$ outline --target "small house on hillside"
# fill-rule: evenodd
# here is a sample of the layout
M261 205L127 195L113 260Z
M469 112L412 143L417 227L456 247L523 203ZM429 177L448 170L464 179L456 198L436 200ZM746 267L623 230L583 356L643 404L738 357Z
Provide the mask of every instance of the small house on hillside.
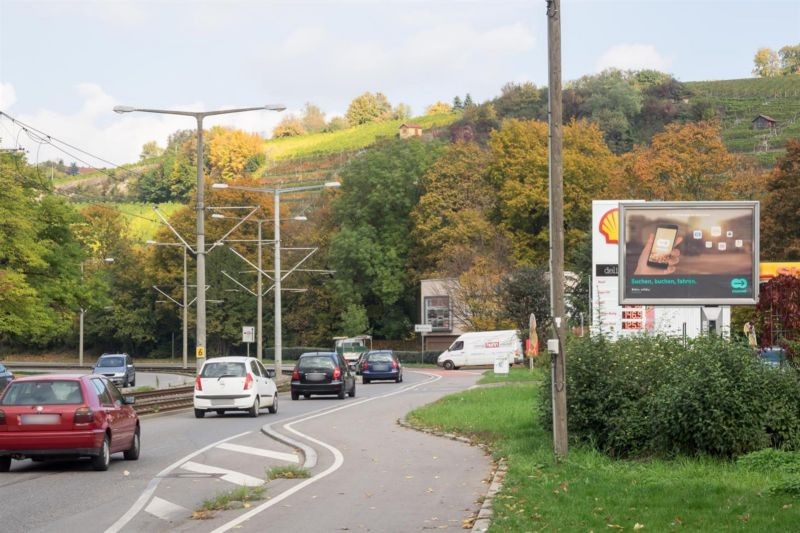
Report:
M412 137L422 137L422 126L408 123L403 123L399 128L399 132L398 134L401 139L404 139Z
M774 128L777 124L776 120L768 116L761 114L752 120L753 129L770 129Z

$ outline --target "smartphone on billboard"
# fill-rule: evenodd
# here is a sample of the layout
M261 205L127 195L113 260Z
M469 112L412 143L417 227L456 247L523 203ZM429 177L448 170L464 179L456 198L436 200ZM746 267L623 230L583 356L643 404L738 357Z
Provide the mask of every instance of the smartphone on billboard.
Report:
M669 268L669 261L677 235L678 230L678 226L673 224L664 224L657 227L650 253L647 261L647 265L654 268L665 269Z

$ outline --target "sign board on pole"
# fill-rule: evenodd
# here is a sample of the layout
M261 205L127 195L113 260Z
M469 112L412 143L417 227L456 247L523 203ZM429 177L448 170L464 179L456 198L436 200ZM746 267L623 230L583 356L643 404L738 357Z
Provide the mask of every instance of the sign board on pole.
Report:
M509 358L508 354L504 353L500 353L495 356L494 363L494 374L509 374Z
M251 343L255 342L255 328L252 326L242 326L242 342L247 343Z
M621 304L682 305L695 305L756 304L758 297L759 263L759 203L751 201L732 202L654 202L638 203L620 202L619 207L619 296Z
M199 358L204 358L205 356L205 351L203 346L197 346L196 349L196 357Z
M417 333L428 333L432 332L432 325L430 324L416 324L414 328L416 328L413 330Z

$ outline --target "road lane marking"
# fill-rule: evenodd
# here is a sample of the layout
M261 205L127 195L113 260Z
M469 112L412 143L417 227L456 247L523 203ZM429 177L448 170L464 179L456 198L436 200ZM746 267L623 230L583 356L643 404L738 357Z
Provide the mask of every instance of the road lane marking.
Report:
M172 521L182 519L191 516L191 511L181 506L155 496L145 509L145 511L165 521Z
M383 395L372 397L353 403L308 416L282 426L295 434L327 449L334 455L334 463L324 471L294 486L275 497L243 514L229 522L212 531L212 533L222 533L230 530L306 487L325 477L339 469L344 463L343 454L336 448L303 433L291 427L291 426L335 412L376 400L399 394L442 379L442 376L418 371L414 372L426 375L431 378L418 384L409 386Z
M135 517L145 506L149 501L163 477L167 476L170 472L196 456L225 442L250 434L250 430L215 442L204 447L180 459L164 469L153 478L140 496L127 512L106 530L106 533L117 533Z
M259 448L235 444L229 443L223 443L218 446L218 448L247 454L290 462L299 463L300 461L296 454L280 452Z
M221 474L221 479L234 484L252 487L260 486L265 483L265 479L258 478L236 471L188 461L180 467L191 472L210 474Z

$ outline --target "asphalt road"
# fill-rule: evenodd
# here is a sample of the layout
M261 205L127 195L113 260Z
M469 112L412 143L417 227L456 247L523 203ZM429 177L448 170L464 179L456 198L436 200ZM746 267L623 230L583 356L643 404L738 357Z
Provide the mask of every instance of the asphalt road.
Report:
M485 494L491 461L478 448L402 428L395 422L410 410L472 385L482 371L406 371L405 383L358 384L356 398L315 397L292 402L282 393L278 413L270 416L265 409L258 418L232 414L195 419L190 411L142 419L142 455L136 463L123 460L120 453L113 457L109 472L93 472L88 463L54 463L12 462L12 471L0 476L0 529L5 532L30 531L84 532L121 531L283 531L412 531L428 529L458 529L479 508L478 500ZM242 485L261 484L269 467L303 464L316 456L307 479L279 479L267 482L265 498L246 509L221 511L205 521L190 518L205 500ZM292 446L266 436L261 429L269 423L274 431L295 441Z

